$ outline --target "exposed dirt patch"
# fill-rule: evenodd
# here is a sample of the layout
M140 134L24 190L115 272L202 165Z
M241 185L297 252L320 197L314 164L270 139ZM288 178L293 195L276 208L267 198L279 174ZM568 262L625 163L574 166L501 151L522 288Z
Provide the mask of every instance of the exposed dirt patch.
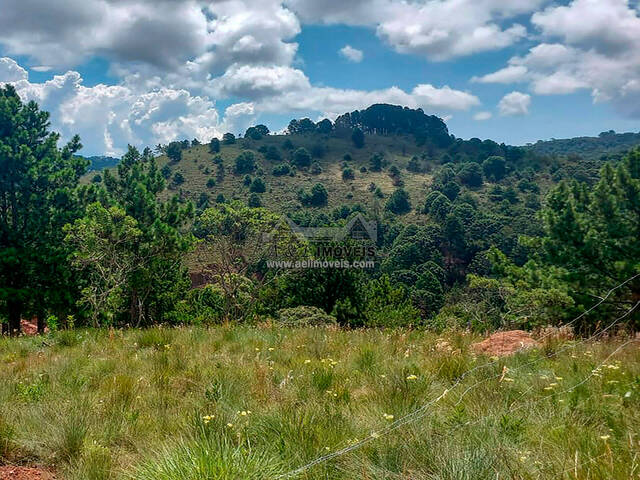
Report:
M474 351L478 353L482 353L493 356L507 356L524 349L533 348L540 346L538 342L533 339L529 333L521 330L513 330L511 331L497 332L486 339L471 346Z
M56 480L56 477L50 472L36 468L12 466L0 467L0 480Z

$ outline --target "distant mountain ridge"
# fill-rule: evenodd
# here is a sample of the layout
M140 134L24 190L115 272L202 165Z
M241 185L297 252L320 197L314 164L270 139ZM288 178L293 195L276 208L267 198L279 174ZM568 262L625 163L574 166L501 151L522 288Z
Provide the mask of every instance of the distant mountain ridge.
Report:
M585 136L566 139L554 139L546 141L541 140L533 144L523 147L537 154L551 156L558 155L562 156L577 155L587 160L594 160L599 158L604 155L622 155L634 147L640 145L640 133L626 132L628 133L618 133L611 131L601 133L596 137Z
M120 159L115 157L107 156L93 156L89 157L85 157L90 163L87 171L98 171L103 170L107 168L113 168L119 163Z

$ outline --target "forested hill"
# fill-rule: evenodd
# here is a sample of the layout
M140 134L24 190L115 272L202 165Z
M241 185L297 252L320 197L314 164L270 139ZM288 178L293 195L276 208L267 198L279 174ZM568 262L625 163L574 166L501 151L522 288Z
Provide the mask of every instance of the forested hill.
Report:
M272 135L264 124L251 127L239 139L230 133L207 144L186 140L157 146L158 163L170 189L193 201L200 210L217 202L234 200L267 207L273 211L314 217L321 213L330 217L346 215L355 208L369 211L384 210L397 191L406 196L407 204L402 206L401 221L425 221L425 201L432 191L441 191L453 202L459 194L496 207L505 199L516 208L528 208L539 204L548 188L562 179L575 179L592 183L596 181L600 169L607 160L620 158L618 153L640 143L640 135L605 133L598 137L540 142L528 147L515 147L475 138L464 140L450 134L444 121L419 109L379 104L339 116L334 123L326 119L316 123L307 118L291 120L286 135ZM93 172L85 178L100 181L101 176Z
M634 147L640 144L640 133L626 132L628 133L617 133L613 131L601 132L598 137L579 137L567 139L555 139L548 141L539 141L526 147L524 147L540 155L559 156L579 156L587 160L598 159L603 155L610 156L619 156L623 155Z

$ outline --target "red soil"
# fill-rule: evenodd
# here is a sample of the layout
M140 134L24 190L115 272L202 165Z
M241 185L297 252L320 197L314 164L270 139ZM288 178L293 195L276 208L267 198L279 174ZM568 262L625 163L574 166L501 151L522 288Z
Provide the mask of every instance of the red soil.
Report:
M540 344L532 338L529 333L521 330L513 330L511 331L497 332L486 339L471 346L473 350L478 353L482 353L493 356L507 356L524 349L538 347Z
M0 480L55 480L55 476L51 473L41 469L25 467L9 466L0 467Z

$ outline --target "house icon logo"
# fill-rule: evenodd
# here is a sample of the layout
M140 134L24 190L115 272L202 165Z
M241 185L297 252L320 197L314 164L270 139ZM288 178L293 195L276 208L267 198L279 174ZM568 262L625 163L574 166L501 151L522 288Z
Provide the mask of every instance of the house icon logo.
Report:
M282 215L280 220L271 231L263 234L263 241L269 241L275 238L281 237L283 232L287 232L287 234L292 234L300 240L312 243L341 242L351 240L363 242L371 242L376 243L378 238L377 225L376 221L367 221L362 214L358 213L348 221L346 225L342 227L303 227L298 225L286 215Z

